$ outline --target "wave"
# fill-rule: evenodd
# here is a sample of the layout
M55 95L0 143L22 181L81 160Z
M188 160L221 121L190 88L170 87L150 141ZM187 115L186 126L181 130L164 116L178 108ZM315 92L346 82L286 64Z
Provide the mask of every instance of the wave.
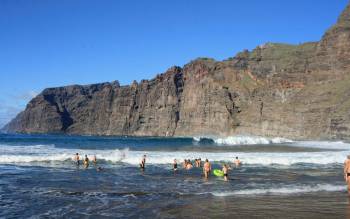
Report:
M0 163L3 164L21 163L40 162L58 162L73 161L75 153L80 153L80 159L83 159L83 156L86 154L91 161L94 155L96 155L98 159L109 162L119 162L126 158L129 149L117 150L119 149L111 150L93 150L71 149L66 149L56 148L52 145L34 145L32 146L14 146L2 147L0 151L2 152L0 156Z
M287 139L278 137L276 138L255 137L244 136L238 136L234 137L220 138L214 140L214 142L220 145L246 145L265 144L272 144L289 143L294 141Z
M220 192L210 192L211 195L221 197L231 196L238 195L258 195L279 194L296 194L303 193L326 192L341 192L346 191L346 186L342 185L322 184L317 184L319 185L311 186L307 185L291 186L282 187L278 188L256 189L250 189L234 191Z
M193 137L194 142L206 142L210 141L219 145L231 146L242 145L259 145L280 144L285 144L289 146L308 148L327 149L350 150L350 143L346 143L342 141L295 141L285 138L280 137L270 138L255 136L233 136L224 138L206 137Z
M303 147L308 148L329 149L348 150L350 150L350 144L342 141L296 141L292 143L291 146Z
M82 156L87 155L91 159L93 155L96 155L98 160L115 163L121 162L133 165L138 165L142 156L145 154L147 155L147 163L155 165L162 164L167 165L172 163L175 158L180 162L187 158L192 160L196 158L209 159L210 162L220 162L231 163L237 155L243 163L249 165L291 165L303 163L306 164L318 164L322 165L333 164L342 164L347 155L348 151L318 152L314 152L310 153L306 152L286 153L264 153L228 152L221 152L217 153L213 152L204 152L182 151L169 152L161 151L132 151L128 149L118 150L89 150L65 149L56 148L48 150L33 149L30 154L21 152L6 154L2 153L0 156L0 163L4 164L9 163L47 162L64 161L72 161L75 153L77 152Z
M224 138L206 137L193 137L193 140L199 142L206 141L210 140L219 145L249 145L264 144L262 145L271 144L289 143L293 142L292 140L280 137L270 138L255 136L231 136L229 137Z
M301 163L306 164L324 165L331 164L342 164L349 152L350 144L342 142L291 142L288 146L292 145L298 147L318 147L340 149L345 150L331 151L305 152L282 152L278 153L268 152L216 152L186 151L134 151L127 148L123 149L84 149L62 148L56 147L52 144L44 145L15 146L11 145L0 145L0 164L40 162L59 162L72 161L75 153L79 153L82 156L87 155L91 160L94 154L98 160L115 163L121 162L133 165L138 165L142 156L147 154L147 164L171 164L175 158L180 162L186 159L193 159L197 158L208 159L212 162L220 162L231 163L237 155L244 164L253 165L283 165L287 166Z

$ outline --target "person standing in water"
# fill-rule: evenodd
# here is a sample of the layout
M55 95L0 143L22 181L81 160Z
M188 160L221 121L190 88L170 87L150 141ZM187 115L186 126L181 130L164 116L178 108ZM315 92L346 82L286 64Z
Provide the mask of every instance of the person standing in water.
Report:
M96 166L97 162L97 159L95 154L93 157L93 161L92 159L94 165Z
M200 166L201 168L201 163L200 165L201 162L199 157L198 159L195 159L195 166L199 168Z
M207 160L209 159L206 159L204 164L203 166L203 170L205 178L208 179L209 174L211 170L211 165L209 161Z
M228 171L229 169L227 165L225 164L224 163L222 170L224 174L224 180L227 181L228 181Z
M142 171L143 170L145 169L146 158L146 155L143 155L143 157L140 163L140 167Z
M74 160L77 166L81 165L80 164L80 158L78 153L76 153L74 157Z
M176 158L175 160L174 158L173 167L174 172L177 171L177 167L178 169L177 165L178 166Z
M347 182L348 189L348 193L350 196L350 155L348 155L347 158L344 163L344 177L346 184Z
M237 156L236 159L235 158L234 163L236 166L237 167L241 165L241 162L238 158Z
M193 166L190 160L187 161L186 169L188 170L192 168L193 168Z
M187 165L187 160L185 158L182 164L182 166L185 170Z
M87 168L89 167L89 157L88 159L87 155L85 155L84 163L84 167Z

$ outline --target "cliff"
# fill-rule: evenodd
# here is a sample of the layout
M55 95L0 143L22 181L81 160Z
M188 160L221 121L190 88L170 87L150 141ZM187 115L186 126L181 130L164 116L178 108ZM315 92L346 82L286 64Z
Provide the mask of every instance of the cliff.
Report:
M205 58L199 58L181 67L173 67L151 80L144 80L139 83L135 82L129 86L120 86L118 82L105 83L83 86L77 85L47 89L29 102L25 110L3 128L7 131L26 133L53 133L111 135L164 136L189 136L208 135L225 136L242 134L285 137L295 139L350 139L350 4L344 11L334 26L327 31L320 41L296 45L269 43L259 46L252 51L244 51L227 60L221 61Z

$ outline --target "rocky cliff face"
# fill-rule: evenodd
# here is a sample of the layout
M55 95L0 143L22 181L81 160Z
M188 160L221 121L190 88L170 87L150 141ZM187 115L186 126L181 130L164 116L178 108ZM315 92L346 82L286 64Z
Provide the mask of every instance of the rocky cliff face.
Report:
M8 131L31 133L59 133L109 135L168 136L189 136L208 135L225 136L239 134L286 137L296 139L350 139L350 6L348 6L341 15L336 25L329 29L319 42L292 45L268 43L260 46L250 52L244 51L225 61L217 61L205 58L195 60L182 67L173 67L151 80L144 80L139 83L135 82L129 86L120 86L118 82L96 84L85 86L77 85L47 89L30 101L25 110L4 128Z

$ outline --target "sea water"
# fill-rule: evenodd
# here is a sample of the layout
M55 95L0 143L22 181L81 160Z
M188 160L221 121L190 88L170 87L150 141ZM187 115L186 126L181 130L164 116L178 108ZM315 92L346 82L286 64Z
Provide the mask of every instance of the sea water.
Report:
M246 136L235 136L227 138L210 138L206 137L184 138L67 136L59 135L18 135L0 134L0 217L18 217L23 218L60 217L75 218L84 217L141 218L219 218L223 217L260 218L345 218L350 215L350 209L343 177L343 163L350 150L350 144L342 142L310 141L293 141L289 139ZM208 180L204 179L201 168L186 170L181 168L181 162L185 159L193 160L197 158L209 159L214 169L221 169L224 163L231 165L228 182L211 174ZM81 158L86 155L91 159L96 154L97 164L92 164L86 169L82 166L76 166L73 161L74 153L79 153ZM145 171L140 170L139 163L143 155L147 155ZM178 160L180 169L175 172L171 169L174 158ZM240 167L235 167L232 162L237 155L243 163ZM96 171L99 166L103 171Z

